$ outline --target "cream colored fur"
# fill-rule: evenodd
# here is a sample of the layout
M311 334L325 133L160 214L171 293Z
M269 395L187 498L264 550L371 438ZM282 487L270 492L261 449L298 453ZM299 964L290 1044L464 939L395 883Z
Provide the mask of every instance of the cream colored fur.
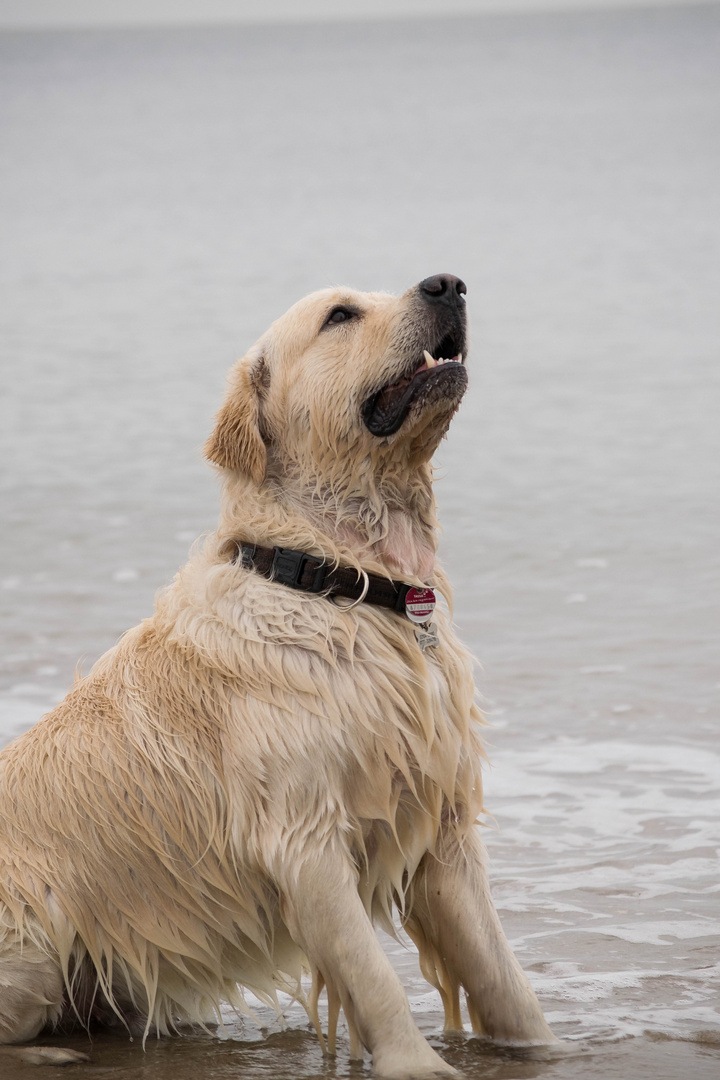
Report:
M0 1043L19 1043L74 1015L167 1033L181 1022L217 1021L222 1000L244 1009L241 986L274 1003L279 988L303 998L300 975L309 969L314 983L307 1007L322 1040L316 998L326 987L331 1015L326 1046L334 1053L338 1010L348 1017L353 1056L369 1048L376 1072L389 1078L452 1072L415 1028L404 992L374 934L372 922L391 928L394 907L418 946L424 974L442 993L448 1028L461 1027L459 991L464 988L474 1029L503 1042L552 1041L533 992L506 943L489 895L476 819L482 810L479 738L471 659L440 611L438 648L421 653L410 621L385 609L332 601L275 584L231 561L232 538L290 547L418 584L433 583L449 599L450 585L435 559L437 529L430 458L456 407L414 409L395 436L371 436L360 419L361 404L377 376L397 377L408 361L400 344L407 326L421 334L423 311L415 289L400 297L328 289L303 300L279 320L235 368L206 453L221 469L223 496L220 526L158 597L154 615L124 636L44 719L0 755ZM346 324L324 327L328 311L347 302L362 314Z

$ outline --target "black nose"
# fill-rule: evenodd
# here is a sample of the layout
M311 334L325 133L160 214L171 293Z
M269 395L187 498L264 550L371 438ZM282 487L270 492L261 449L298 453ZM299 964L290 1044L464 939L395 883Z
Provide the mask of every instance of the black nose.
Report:
M418 287L421 294L428 302L456 305L462 302L459 298L467 293L467 288L464 282L456 276L445 274L439 274L427 278L420 282Z

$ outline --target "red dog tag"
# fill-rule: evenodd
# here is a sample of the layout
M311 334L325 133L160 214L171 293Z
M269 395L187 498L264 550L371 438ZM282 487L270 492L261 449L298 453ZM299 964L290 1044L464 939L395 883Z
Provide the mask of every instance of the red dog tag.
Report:
M406 616L414 623L422 624L428 621L432 615L436 604L435 592L430 588L418 589L413 587L408 590L405 601Z

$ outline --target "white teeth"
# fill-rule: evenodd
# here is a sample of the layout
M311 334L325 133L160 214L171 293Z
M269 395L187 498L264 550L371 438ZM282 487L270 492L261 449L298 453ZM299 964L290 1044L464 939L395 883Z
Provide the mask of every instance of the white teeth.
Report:
M425 350L423 354L428 368L432 368L452 362L462 364L462 355L460 352L457 356L450 358L443 358L441 357L436 359L430 354L428 350Z

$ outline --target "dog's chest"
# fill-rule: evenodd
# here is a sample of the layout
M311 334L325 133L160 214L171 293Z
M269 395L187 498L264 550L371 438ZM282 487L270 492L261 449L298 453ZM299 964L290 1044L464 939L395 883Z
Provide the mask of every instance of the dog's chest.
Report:
M240 603L225 594L216 609L224 627L225 669L234 671L229 685L223 676L217 693L232 700L224 741L227 781L242 803L267 807L267 814L282 828L307 816L309 808L325 803L350 824L367 819L395 822L399 807L414 804L440 814L439 800L453 801L456 791L466 785L466 762L475 756L472 662L443 613L437 618L439 645L421 652L412 623L380 608L344 611L325 599L304 596L251 577Z
M384 816L389 802L401 800L409 793L441 791L452 800L464 758L474 753L472 723L474 689L470 659L445 619L439 623L439 646L421 652L412 625L404 626L394 619L391 633L376 619L359 628L353 656L342 664L332 680L336 717L342 732L348 784L360 816Z

